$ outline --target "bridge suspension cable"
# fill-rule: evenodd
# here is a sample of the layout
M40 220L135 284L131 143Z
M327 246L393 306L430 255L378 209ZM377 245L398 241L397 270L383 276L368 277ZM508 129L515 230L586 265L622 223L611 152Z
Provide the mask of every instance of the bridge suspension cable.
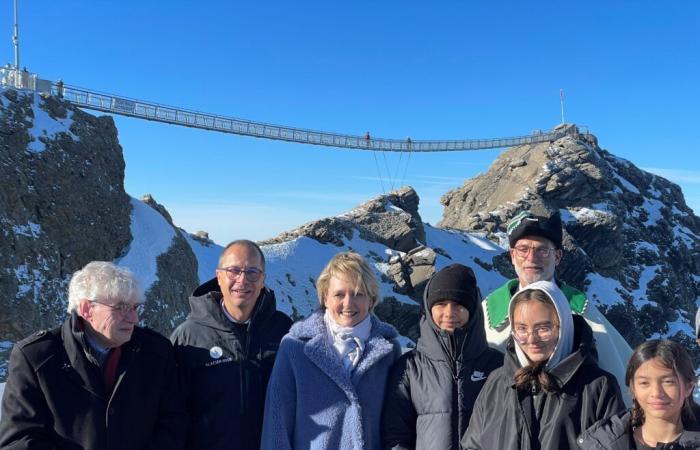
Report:
M430 152L463 151L501 148L552 141L575 132L575 127L565 127L551 132L504 138L487 139L437 140L390 139L370 137L369 132L364 136L342 134L283 126L223 116L153 103L66 85L59 82L51 87L52 94L60 96L77 107L137 118L190 127L261 138L350 149L399 152Z

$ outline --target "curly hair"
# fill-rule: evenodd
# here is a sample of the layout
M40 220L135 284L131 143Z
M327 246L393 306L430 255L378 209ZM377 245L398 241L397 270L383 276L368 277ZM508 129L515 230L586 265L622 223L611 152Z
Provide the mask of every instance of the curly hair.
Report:
M93 261L74 273L70 281L67 312L70 313L78 308L81 300L112 299L132 303L143 303L145 299L143 290L135 275L129 269L117 266L110 262L98 261Z

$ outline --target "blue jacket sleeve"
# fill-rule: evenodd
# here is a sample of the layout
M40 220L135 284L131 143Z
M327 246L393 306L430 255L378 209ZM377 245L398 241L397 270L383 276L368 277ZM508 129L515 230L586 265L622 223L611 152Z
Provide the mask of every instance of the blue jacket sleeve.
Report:
M283 339L276 357L266 395L261 446L261 450L290 450L294 447L293 443L296 420L296 407L297 403L296 392L296 378L290 353L290 347L291 341Z

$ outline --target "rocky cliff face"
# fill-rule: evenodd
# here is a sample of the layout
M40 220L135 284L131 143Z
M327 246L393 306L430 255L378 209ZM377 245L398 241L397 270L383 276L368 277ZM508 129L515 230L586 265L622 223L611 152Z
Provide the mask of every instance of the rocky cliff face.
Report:
M44 98L34 94L8 90L0 92L0 177L3 181L0 193L0 228L4 237L0 242L0 267L4 274L0 279L0 308L4 311L0 323L0 335L9 340L17 340L35 329L53 326L64 316L67 286L71 274L90 260L112 260L118 257L131 239L129 229L130 203L123 187L124 164L114 124L110 117L97 118L70 108L50 97Z
M501 154L487 172L465 182L463 186L446 193L441 200L445 207L440 227L483 233L506 248L505 226L510 217L522 209L560 210L565 226L565 256L557 272L559 277L581 288L585 288L632 346L651 337L671 336L695 347L692 324L697 302L700 298L700 220L686 204L679 187L665 179L639 169L632 164L600 148L594 135L582 134L577 137L566 137L549 144L530 145L513 148ZM504 272L511 269L505 254L495 266Z
M5 360L12 343L37 330L55 326L65 318L68 283L73 272L93 260L117 261L127 253L132 242L132 206L123 186L124 162L113 120L109 116L95 117L54 98L6 88L0 92L0 228L0 311L0 381L4 378ZM166 334L171 330L173 318L182 318L187 310L187 294L198 281L196 260L189 246L177 230L171 246L157 260L157 281L147 290L148 304L145 321Z

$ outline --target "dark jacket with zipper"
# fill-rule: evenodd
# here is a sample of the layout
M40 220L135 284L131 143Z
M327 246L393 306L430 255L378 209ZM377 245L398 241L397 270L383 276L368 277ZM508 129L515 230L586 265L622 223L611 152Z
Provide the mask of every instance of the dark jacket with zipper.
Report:
M4 450L57 449L65 450L92 449L106 450L169 449L183 449L187 419L178 382L172 345L166 338L151 330L136 327L130 340L122 346L115 385L110 393L105 386L102 371L91 356L84 338L80 319L74 312L61 327L48 331L41 331L17 343L11 352L8 377L4 392L0 428L0 448Z
M415 449L458 450L460 438L466 429L472 412L473 405L489 374L503 363L503 354L489 347L486 338L482 308L475 308L475 314L464 328L455 330L454 334L440 330L426 310L426 301L424 297L420 326L421 333L416 349L403 355L395 364L389 377L382 416L382 444L384 449Z
M276 310L276 302L273 290L263 288L247 325L233 323L226 316L221 305L222 294L215 278L196 288L190 299L191 312L187 318L173 333L171 337L181 370L190 420L186 448L214 450L258 449L260 444L266 389L280 341L289 330L292 322L288 316Z
M548 393L538 391L524 392L516 390L514 383L515 372L520 368L515 352L513 338L509 338L503 366L490 375L476 402L469 426L461 442L463 449L536 450L558 450L577 449L577 436L597 421L622 411L625 408L615 376L599 368L592 354L593 337L592 330L581 316L573 315L574 331L574 351L548 372L560 387L557 391Z
M579 436L578 443L581 449L592 450L627 450L631 448L635 448L630 411L626 411L605 419L599 421ZM697 422L686 428L676 442L657 445L657 450L700 450L700 429Z

